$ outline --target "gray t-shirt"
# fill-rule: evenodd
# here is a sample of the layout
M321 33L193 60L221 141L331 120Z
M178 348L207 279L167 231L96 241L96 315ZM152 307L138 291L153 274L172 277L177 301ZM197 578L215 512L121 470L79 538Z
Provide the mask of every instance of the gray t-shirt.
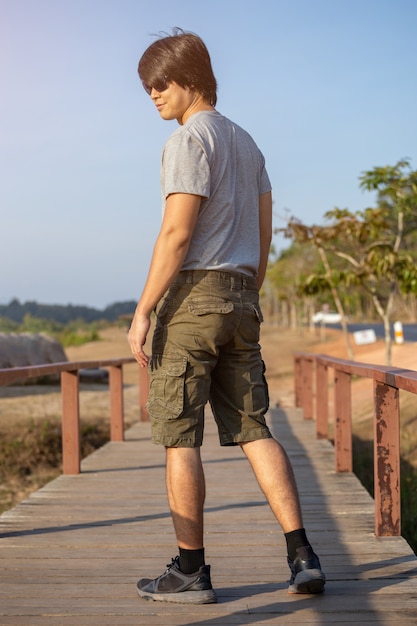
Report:
M164 201L172 193L188 193L202 196L200 211L189 249L183 265L182 270L199 269L235 271L256 277L260 256L259 213L259 195L271 191L271 185L265 167L264 157L249 134L217 111L201 111L194 114L170 136L164 147L161 168L161 188Z

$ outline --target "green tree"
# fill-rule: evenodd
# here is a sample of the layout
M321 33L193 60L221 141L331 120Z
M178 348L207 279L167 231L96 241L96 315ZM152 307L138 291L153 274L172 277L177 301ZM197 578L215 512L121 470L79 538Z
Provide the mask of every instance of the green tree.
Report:
M384 324L386 347L386 363L391 364L391 343L390 324L394 301L397 292L417 294L417 273L415 259L406 248L406 237L416 233L417 227L417 170L412 171L409 160L403 159L393 166L377 167L360 175L360 186L369 191L377 191L379 211L386 227L376 232L376 241L367 258L369 275L367 283L374 305Z
M286 228L282 230L285 236L294 240L300 244L313 246L316 250L321 261L321 265L307 275L300 287L305 294L310 296L330 292L337 310L341 317L342 329L349 358L353 360L354 356L349 336L346 317L341 296L338 289L343 280L341 271L332 268L332 264L328 253L337 251L337 242L340 238L340 226L337 222L327 226L307 226L295 218L290 218Z
M285 236L304 243L308 242L318 250L323 268L310 274L305 280L304 289L306 293L321 293L326 290L330 290L341 317L349 354L352 354L348 339L347 327L341 292L360 287L370 295L374 308L384 325L386 348L386 363L391 364L391 343L390 324L395 297L401 292L417 294L417 273L415 255L405 246L406 236L411 239L415 236L417 225L417 171L412 171L408 161L402 160L394 166L378 167L363 173L360 178L360 186L365 189L378 192L378 206L353 213L346 209L336 209L326 213L324 217L331 224L324 226L306 226L294 218L290 219L284 232Z
M275 313L280 304L280 318L282 325L292 327L303 326L305 320L311 318L312 309L311 298L304 293L302 286L310 268L318 263L317 253L310 247L294 241L289 248L281 252L279 256L271 261L267 270L266 281L270 297L273 301Z

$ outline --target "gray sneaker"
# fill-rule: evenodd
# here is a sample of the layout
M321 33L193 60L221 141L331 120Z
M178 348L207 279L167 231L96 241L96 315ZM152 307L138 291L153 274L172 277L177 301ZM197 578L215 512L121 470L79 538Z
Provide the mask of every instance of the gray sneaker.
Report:
M190 574L184 574L179 568L179 557L177 556L170 565L167 565L167 570L160 576L154 579L143 578L137 584L137 591L140 596L146 599L150 599L156 601L192 604L197 604L214 603L218 601L215 592L212 587L210 576L210 565L203 565L196 573Z
M288 562L291 572L291 577L288 592L295 594L316 594L324 592L325 580L325 576L321 569L319 558L311 549L311 548L297 548L297 555L294 561L288 558Z

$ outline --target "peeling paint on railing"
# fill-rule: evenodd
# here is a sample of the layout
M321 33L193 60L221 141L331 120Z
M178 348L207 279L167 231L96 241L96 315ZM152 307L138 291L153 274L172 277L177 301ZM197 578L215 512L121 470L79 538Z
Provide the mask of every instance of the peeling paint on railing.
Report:
M400 466L400 422L399 389L417 394L417 372L400 368L362 363L334 358L326 355L297 352L294 356L295 386L296 406L302 408L306 419L316 419L316 433L318 438L329 438L329 385L333 384L335 393L334 406L334 428L335 468L337 472L352 472L352 426L351 403L351 375L372 379L374 383L374 470L375 532L377 536L397 536L401 535ZM329 382L328 369L333 370L333 381Z

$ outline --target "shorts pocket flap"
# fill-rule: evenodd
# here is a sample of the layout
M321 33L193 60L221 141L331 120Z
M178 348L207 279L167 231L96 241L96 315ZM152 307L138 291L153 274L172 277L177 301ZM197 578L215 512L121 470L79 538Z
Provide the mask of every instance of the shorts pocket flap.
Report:
M190 312L196 315L203 315L216 313L219 314L228 314L234 310L234 306L232 302L226 302L219 300L218 302L211 300L205 301L188 301L188 307Z
M176 357L172 359L167 359L166 356L163 360L167 374L171 376L181 376L185 373L187 365L187 358Z
M167 356L153 355L151 359L150 368L151 372L159 372L160 375L166 375L170 376L177 377L183 376L186 370L187 365L187 361L186 357L178 356Z

